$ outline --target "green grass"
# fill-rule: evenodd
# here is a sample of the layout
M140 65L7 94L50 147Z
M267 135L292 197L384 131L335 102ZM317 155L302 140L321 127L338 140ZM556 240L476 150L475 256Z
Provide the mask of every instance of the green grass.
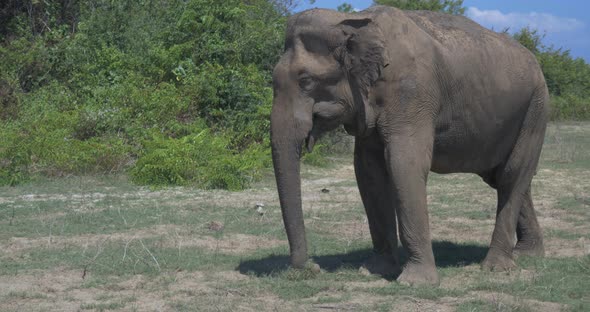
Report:
M500 302L495 302L490 300L486 301L482 300L472 300L467 302L461 303L457 308L457 312L500 312L505 311L518 312L523 312L534 311L524 305L518 305L508 304Z
M84 304L80 305L80 309L83 310L92 310L99 311L116 310L122 308L126 306L126 303L122 302L107 302L105 303L92 303Z
M6 295L6 299L10 300L11 299L24 299L22 300L31 299L44 299L48 298L46 294L34 292L16 291L11 291Z
M439 287L433 286L406 286L395 283L391 283L391 284L385 287L374 288L370 289L370 293L379 295L384 296L410 296L423 299L427 299L431 300L440 298L446 296L451 296L455 297L464 295L465 291L452 290L444 289Z
M491 273L481 273L477 283L467 287L466 291L482 291L494 293L508 294L516 298L533 299L543 302L552 302L564 304L575 310L579 306L586 305L590 300L590 293L587 292L590 287L590 281L587 277L590 275L590 256L579 258L568 258L554 259L548 258L544 259L524 257L518 261L519 266L535 274L529 279L516 279L509 282L499 279ZM465 304L463 309L467 309L471 306L476 306L482 302L476 303ZM520 311L522 307L517 310Z

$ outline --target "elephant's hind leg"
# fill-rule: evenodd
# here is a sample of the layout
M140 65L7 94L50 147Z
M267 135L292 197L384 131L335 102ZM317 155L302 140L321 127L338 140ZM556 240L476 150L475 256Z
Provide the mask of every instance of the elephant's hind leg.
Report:
M530 186L526 193L520 209L516 230L517 242L513 252L514 256L524 255L531 256L544 256L543 235L535 213L531 195ZM497 190L497 185L494 179L494 174L488 174L479 174L489 186Z
M530 185L536 170L545 134L547 110L546 88L544 93L531 101L517 140L511 153L504 164L496 169L494 178L497 189L498 199L496 222L489 251L482 264L482 268L494 270L506 270L516 266L513 259L514 241L514 234L517 230L517 223L520 219L520 239L523 243L527 240L537 240L540 233L530 197Z
M390 197L389 180L385 164L383 145L375 138L368 137L364 139L356 138L355 143L355 172L360 193L366 212L373 244L373 254L363 265L360 271L385 276L395 276L401 272L398 255L398 244L395 209Z
M516 232L517 236L517 242L513 251L515 256L523 255L532 256L544 256L543 235L536 216L532 200L530 186L525 195L521 208L518 220Z

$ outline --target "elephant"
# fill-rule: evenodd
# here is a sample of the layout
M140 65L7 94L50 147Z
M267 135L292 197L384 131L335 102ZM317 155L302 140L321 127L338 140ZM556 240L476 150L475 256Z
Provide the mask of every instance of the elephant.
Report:
M534 55L508 35L486 29L465 17L427 11L405 11L390 7L374 6L360 12L346 13L323 9L311 9L288 17L283 53L273 71L273 100L270 118L271 151L281 210L290 250L290 265L294 268L320 269L308 256L301 195L300 159L304 148L310 151L322 135L343 125L347 133L355 137L354 164L356 179L367 217L374 251L364 265L371 272L396 274L398 283L438 285L439 279L433 254L426 198L426 186L429 173L475 173L497 192L496 220L489 249L481 265L483 269L503 271L515 267L515 257L522 254L544 256L543 236L535 213L531 196L531 181L537 170L547 122L549 96L544 76ZM398 254L398 231L407 259L402 268Z

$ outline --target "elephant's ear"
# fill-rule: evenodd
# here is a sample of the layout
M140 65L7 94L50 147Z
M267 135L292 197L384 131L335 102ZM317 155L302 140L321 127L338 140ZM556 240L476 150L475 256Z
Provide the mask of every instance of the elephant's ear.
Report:
M338 27L340 27L346 39L334 52L336 58L346 70L350 80L357 109L358 122L355 134L362 135L374 124L372 113L372 109L369 105L369 95L372 87L381 76L383 68L387 67L386 60L384 42L382 33L371 18L359 18L357 19L347 19L340 22Z

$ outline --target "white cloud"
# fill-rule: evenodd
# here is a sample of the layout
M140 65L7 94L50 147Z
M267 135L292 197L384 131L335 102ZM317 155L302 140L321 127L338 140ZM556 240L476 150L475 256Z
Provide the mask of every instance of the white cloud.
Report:
M583 28L585 26L583 22L573 18L558 17L551 14L534 12L526 13L503 13L498 10L481 10L475 7L469 7L466 12L467 16L486 27L493 28L497 31L500 31L507 27L512 31L517 31L524 27L529 26L532 28L549 33L553 33L573 31Z

